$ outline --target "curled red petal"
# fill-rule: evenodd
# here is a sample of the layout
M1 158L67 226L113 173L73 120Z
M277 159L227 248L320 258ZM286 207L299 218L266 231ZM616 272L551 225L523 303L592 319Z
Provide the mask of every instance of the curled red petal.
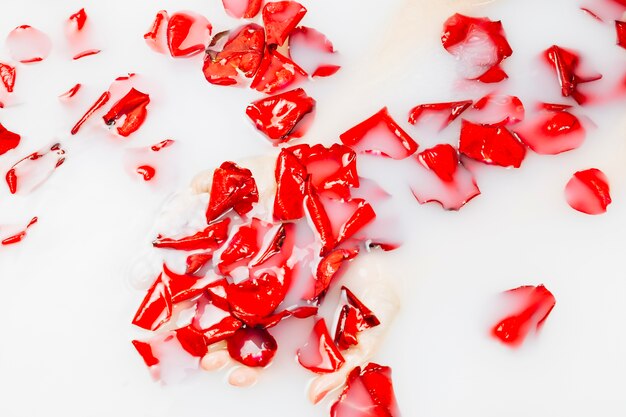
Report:
M316 101L307 95L303 89L299 88L290 91L256 101L247 107L246 113L258 129L266 135L275 145L290 140L292 134L304 116L312 112L315 106Z
M138 167L137 166L136 172L140 175L141 175L144 181L149 181L153 179L155 177L156 173L156 169L153 167L149 165L143 165Z
M354 258L358 255L359 251L358 249L337 249L327 254L319 263L316 272L314 290L312 298L317 298L324 294L328 289L331 283L342 267L346 262Z
M415 106L409 113L409 117L408 122L414 125L417 124L424 113L433 112L442 113L447 116L442 123L441 129L445 128L456 119L473 104L473 100L466 100L462 101L437 103L423 104Z
M71 15L70 14L69 21L71 24L75 25L77 30L82 30L85 25L88 16L87 15L84 8L83 8Z
M122 118L124 118L122 125L117 127L117 130L120 135L126 137L140 128L144 121L147 114L146 108L150 101L150 96L133 88L127 94L111 107L111 109L102 117L107 125L113 125Z
M60 146L62 145L58 143L53 145L48 149L42 150L33 153L21 159L12 166L8 171L6 175L6 181L10 191L13 195L18 192L18 182L19 188L22 192L29 192L35 189L45 182L55 171L59 167L65 162L65 150Z
M177 58L194 56L204 51L209 42L212 29L211 25L205 17L192 12L178 12L169 17L167 24L167 43L171 56Z
M240 167L232 162L224 162L221 166L214 171L210 195L209 203L206 214L207 220L210 223L233 208L240 215L247 214L259 200L257 186L250 170Z
M26 236L30 227L38 222L38 217L33 217L23 230L11 236L5 238L0 241L0 245L10 245L18 243L22 241Z
M207 344L210 345L227 339L233 336L238 330L242 328L243 324L241 321L231 316L227 316L217 323L204 331L204 334L207 340Z
M250 260L259 252L264 232L264 227L259 220L255 218L250 225L243 225L234 233L224 250L220 255L219 262L217 265L219 270L222 275L228 275L230 272L238 267L247 265Z
M493 125L485 125L475 124L463 119L460 137L459 147L459 151L466 156L473 159L487 164L496 165L504 167L520 167L526 155L526 147L520 142L518 138L505 127L499 124Z
M411 155L417 151L418 145L392 118L385 107L369 118L340 135L341 142L346 145L349 146L359 153L371 153L378 154L396 159L403 159Z
M276 341L268 331L264 329L254 328L242 328L227 340L228 351L231 357L237 361L249 367L265 367L271 362L278 348Z
M20 144L21 138L19 134L12 132L8 130L0 123L0 156L15 148Z
M172 302L171 295L162 280L162 275L159 275L152 286L148 291L134 317L132 323L141 328L154 331L170 320L172 313Z
M155 356L153 352L152 347L149 343L137 340L133 340L132 343L135 348L142 358L147 367L151 367L159 364L159 359Z
M322 245L321 252L322 256L327 253L336 246L336 240L333 234L333 228L330 219L320 198L312 186L309 178L305 183L305 196L304 200L306 211L313 226Z
M50 39L47 35L35 28L28 25L23 25L17 27L10 32L6 40L6 46L10 54L13 59L22 63L33 63L42 61L48 56L52 48L52 44Z
M598 169L592 168L582 171L576 172L566 185L565 192L566 199L569 205L574 209L583 213L594 215L606 213L608 205L612 202L609 183L607 176Z
M15 83L16 75L16 68L8 64L0 63L0 78L7 92L9 93L13 92Z
M99 49L91 49L80 52L72 57L73 60L78 60L85 57L95 55L101 52L101 50Z
M68 100L74 96L75 96L82 86L80 83L77 83L67 91L59 96L60 99L64 100Z
M362 199L353 199L346 203L354 206L354 210L352 214L340 228L339 232L336 239L337 244L344 242L353 237L356 233L375 220L376 216L372 206L369 203Z
M327 373L334 372L341 368L345 362L345 360L333 340L329 332L324 319L320 319L316 323L307 343L303 347L299 349L297 354L299 363L305 368L316 373Z
M588 76L584 76L579 73L580 57L576 52L554 45L544 51L544 55L547 61L553 68L556 72L557 78L561 87L561 92L564 97L572 97L578 104L584 104L587 100L587 96L579 91L579 85L598 80L602 78L602 74L596 74Z
M271 45L283 45L286 40L307 12L307 8L295 1L278 1L267 3L264 7L262 13L263 20L266 31L267 44Z
M289 58L283 55L276 50L267 49L265 53L257 72L252 82L250 87L264 93L269 94L285 89L294 83L305 78L308 74Z
M166 248L186 251L201 250L207 250L212 253L221 247L228 237L228 230L230 222L229 217L214 223L193 235L177 239L159 237L153 242L153 246L159 248Z

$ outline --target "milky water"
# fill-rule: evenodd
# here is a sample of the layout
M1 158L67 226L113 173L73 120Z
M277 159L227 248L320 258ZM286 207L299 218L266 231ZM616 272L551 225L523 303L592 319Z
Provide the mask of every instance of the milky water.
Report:
M41 0L26 0L3 7L0 34L20 24L30 24L51 35L55 47L48 59L40 64L19 67L14 106L0 111L0 123L24 136L21 146L0 159L2 173L22 157L59 141L66 150L66 161L44 184L30 194L10 196L6 187L0 187L0 224L26 224L34 215L40 218L21 244L0 249L0 279L4 288L0 311L5 318L0 353L0 415L8 417L129 415L159 417L199 415L324 416L328 411L308 405L304 390L310 375L296 364L293 355L282 354L252 389L240 390L226 385L225 376L199 373L166 387L153 382L129 341L141 334L129 324L143 295L129 280L150 244L156 216L173 193L186 187L196 173L222 162L267 153L271 148L244 117L245 106L256 97L250 90L209 86L200 71L201 57L176 61L152 52L142 39L158 8L189 9L206 15L218 32L238 23L225 16L219 1L166 1L157 5L116 1L88 4L68 0L61 6ZM480 166L475 172L482 194L457 213L442 211L438 204L419 205L408 191L404 179L388 175L377 179L392 192L407 241L401 249L382 258L381 266L401 296L401 309L374 360L392 367L399 402L405 416L513 416L586 415L623 416L626 336L623 329L625 281L622 262L625 192L624 104L615 103L582 110L596 124L579 150L557 156L528 155L519 171ZM304 2L310 10L304 23L325 33L341 53L344 67L336 76L304 86L318 104L315 122L307 136L311 141L333 142L339 134L386 105L399 122L424 148L440 142L456 143L458 124L438 136L406 125L405 116L418 103L482 97L489 89L457 81L455 63L438 42L441 24L456 8L454 2L426 1L357 1ZM592 68L614 79L625 63L626 52L614 46L614 31L577 10L576 1L554 0L550 2L501 0L472 13L502 20L515 54L503 63L511 78L498 92L518 95L530 108L535 100L562 102L553 74L539 63L538 54L553 43L581 50ZM68 130L116 77L130 72L141 73L151 100L148 119L142 128L127 139L118 138L90 120L74 138ZM515 351L502 346L488 336L490 326L497 322L497 293L510 288L543 282L558 302L539 335ZM573 172L591 167L601 168L611 180L613 203L605 216L590 217L569 209L562 191ZM71 47L63 45L63 23L67 16L86 5L100 54L73 62ZM139 149L171 137L178 142L158 156L167 163L165 180L146 183L128 167ZM292 353L306 338L299 321L286 322L279 332L291 336L279 349ZM57 97L79 81L84 86L70 102L61 104Z

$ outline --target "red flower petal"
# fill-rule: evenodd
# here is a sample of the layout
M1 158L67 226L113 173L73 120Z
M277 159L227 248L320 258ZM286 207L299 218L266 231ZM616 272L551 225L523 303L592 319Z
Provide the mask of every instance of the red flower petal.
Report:
M74 96L76 95L76 94L82 86L79 82L78 84L76 84L66 92L60 95L59 98L63 100L68 100Z
M524 120L525 114L524 105L518 97L514 96L492 94L488 94L476 102L473 107L479 111L473 113L468 119L477 124L514 124Z
M228 275L236 268L242 266L246 266L251 259L259 252L265 233L271 226L265 225L258 219L254 217L250 225L242 225L233 235L224 251L220 255L220 259L217 265L219 270L222 275Z
M252 120L256 127L272 141L274 145L290 140L299 122L309 113L313 111L316 102L313 98L309 97L303 89L299 88L270 97L256 101L247 107L246 114Z
M231 220L227 218L217 222L213 223L203 230L193 235L178 239L164 238L160 236L153 242L153 246L159 248L166 248L186 251L201 250L207 250L212 253L221 247L228 237L228 228Z
M212 260L213 256L213 251L209 252L205 252L189 255L186 260L186 270L185 274L190 275L195 274L199 272Z
M210 223L233 208L241 217L251 210L254 203L258 202L258 190L254 179L250 170L240 167L232 162L225 162L218 168L214 172L210 195L210 199L206 214L208 223Z
M317 193L312 186L309 178L305 184L305 196L304 201L307 213L320 241L322 245L321 253L322 255L327 253L336 246L336 240L333 234L333 228L325 208Z
M251 267L257 270L265 268L284 268L288 260L291 256L295 243L296 226L291 222L286 224L275 225L270 229L267 224L262 226L261 232L258 236L260 249L259 254L254 260ZM274 230L276 231L270 240L267 236Z
M400 415L392 384L391 371L389 367L381 366L374 363L370 363L363 369L357 367L349 374L345 388L338 400L331 408L331 417L399 417Z
M326 293L331 283L342 267L344 263L354 258L358 255L359 251L358 249L338 249L331 252L321 259L316 272L314 290L311 299L314 299L319 297Z
M307 76L307 73L289 58L274 50L267 50L262 60L255 77L250 87L264 93L269 94L285 89L297 81Z
M523 160L526 154L526 147L519 141L517 137L502 125L481 125L475 124L463 119L460 137L459 147L459 151L468 157L484 163L506 167L520 167Z
M290 148L283 148L278 157L275 170L275 177L277 186L273 209L273 216L276 221L283 221L296 220L302 218L304 214L303 205L307 173L306 168L302 165L297 157L291 152Z
M37 29L27 25L23 25L17 27L10 32L6 40L6 46L12 59L24 63L32 63L44 60L50 53L52 46L50 38L45 34Z
M87 15L84 8L83 8L71 15L70 15L69 19L68 19L71 24L75 25L76 29L80 31L84 27L87 20Z
M299 349L297 354L299 363L304 367L309 370L316 373L328 373L337 371L346 362L330 335L324 319L320 319L316 323L308 341L303 347Z
M312 77L324 77L332 75L340 69L340 66L331 64L332 60L332 56L335 52L333 45L322 33L312 28L302 26L294 29L289 37L289 53L291 58L308 73L312 74Z
M276 341L268 331L264 329L250 328L242 328L236 332L233 336L228 339L228 351L231 357L237 361L249 367L265 367L271 362L278 348Z
M266 37L268 45L282 45L299 23L307 12L306 8L296 1L279 1L277 2L270 2L265 5L262 14L264 25L266 29Z
M603 75L597 74L587 76L583 76L578 73L580 62L580 57L576 52L554 45L545 51L544 55L548 63L555 69L561 89L563 97L572 97L578 104L583 104L587 101L587 97L577 89L580 84L587 83L601 79Z
M208 353L208 342L204 334L198 331L191 326L186 326L175 331L177 339L185 351L195 357L202 357Z
M346 145L352 147L357 153L371 153L378 154L396 159L403 159L415 153L418 148L418 144L395 122L389 114L386 107L369 118L344 133L340 135L341 142Z
M204 335L206 336L207 340L207 344L210 345L227 339L233 336L243 325L243 323L237 319L231 316L227 316L218 323L212 326L208 329L204 331Z
M433 202L438 202L445 210L458 210L475 197L481 193L471 172L465 168L459 160L457 150L449 144L441 144L424 151L417 155L414 171L411 171L411 190L416 199L422 204Z
M217 307L223 310L228 311L230 310L230 306L227 299L227 290L230 284L228 282L225 278L218 280L213 282L206 287L206 291L212 303Z
M21 140L21 136L8 130L0 123L0 155L2 155L13 149L17 148Z
M303 306L290 310L284 310L279 313L269 316L259 321L258 326L267 329L275 326L285 319L290 317L294 317L298 319L303 319L311 317L317 315L318 311L318 307L310 306Z
M126 137L140 128L144 121L147 115L146 107L150 102L150 96L139 91L132 87L131 90L121 99L102 117L107 125L112 125L122 118L124 118L122 125L117 127L117 130L120 135Z
M219 41L221 37L225 36L225 33L216 35L208 49L204 60L203 73L208 82L217 85L233 85L239 82L240 74L247 78L251 78L255 76L263 59L265 46L265 33L263 28L255 24L249 24L232 33L220 52L212 49L215 45L213 43Z
M75 125L72 129L71 132L72 135L75 135L86 121L98 110L104 106L110 99L111 95L109 91L105 91L95 102L87 111Z
M566 186L565 191L566 200L572 208L583 213L594 215L602 214L606 212L608 206L612 201L610 194L610 189L608 179L604 173L597 169L594 168L581 171L575 173Z
M156 144L151 146L150 149L155 152L159 152L159 151L172 145L176 142L175 141L171 139L166 139Z
M0 241L0 245L10 245L18 243L22 241L26 237L28 230L32 226L38 222L38 217L33 217L23 230L11 236L5 238Z
M156 174L156 170L154 167L147 165L143 165L135 169L137 173L142 176L144 181L149 181L153 179Z
M148 343L136 340L133 340L132 343L135 348L142 358L147 367L151 367L159 364L159 359L155 357L150 344Z
M167 288L167 293L170 297L173 304L193 298L201 294L204 290L206 286L205 280L201 280L197 277L189 275L184 275L178 274L172 271L164 263L163 268L163 272L161 275L161 280Z
M511 346L517 346L522 344L532 327L539 329L550 313L555 305L556 301L552 293L542 285L536 287L528 286L516 288L507 292L515 298L517 303L521 305L521 309L513 314L505 318L495 325L492 330L492 334L502 342Z
M89 49L91 50L86 50L81 52L72 57L73 60L77 60L85 57L95 55L101 52L101 50L99 49Z
M176 12L169 18L167 28L167 43L171 56L176 58L183 57L189 57L200 53L204 51L209 42L212 29L211 25L205 17L192 12Z
M225 10L227 14L235 18L243 18L250 19L255 17L260 11L261 7L263 3L263 0L222 0L223 5Z
M617 45L621 46L621 47L626 49L626 22L617 20L616 19L615 24L617 39Z
M13 194L17 193L19 184L19 190L26 193L31 191L38 187L50 177L58 167L64 163L65 159L65 151L58 143L51 146L49 150L36 152L31 154L14 164L9 170L6 175L6 179L10 192Z
M7 92L9 93L13 92L14 86L15 85L16 71L15 67L4 63L0 63L0 78Z
M433 112L442 113L448 116L444 120L440 129L443 129L451 123L473 104L473 100L463 100L465 101L448 102L442 103L422 104L415 107L409 112L409 123L416 125L424 113Z
M342 289L346 302L342 308L337 325L334 341L341 350L348 349L350 346L358 344L358 333L371 328L378 326L380 322L370 309L365 306L348 288L342 286Z
M171 295L162 280L162 275L159 275L152 286L147 293L138 310L132 322L135 325L141 328L154 331L170 320L172 313L172 304Z
M506 38L501 21L492 21L487 18L476 18L455 14L444 23L444 28L441 40L445 49L460 61L465 78L470 79L475 79L482 82L498 82L506 78L506 73L499 68L500 63L512 54L512 50Z
M523 124L516 128L515 132L524 144L525 144L535 152L541 154L553 155L575 149L581 146L585 139L586 135L585 129L582 125L577 117L566 111L546 111L540 112L534 120L527 124Z
M245 323L250 326L256 326L262 319L271 315L285 298L287 287L284 280L279 279L274 273L264 272L258 277L252 277L238 284L231 284L226 288L227 298L232 314Z
M144 34L144 39L149 47L156 52L161 53L165 53L167 48L166 41L166 30L169 19L169 15L164 9L156 13L155 19L149 31Z

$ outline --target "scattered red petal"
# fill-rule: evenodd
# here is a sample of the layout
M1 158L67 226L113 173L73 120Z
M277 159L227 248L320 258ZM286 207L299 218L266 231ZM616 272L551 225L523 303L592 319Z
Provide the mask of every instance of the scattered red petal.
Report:
M603 19L594 12L588 8L584 7L582 7L579 9L593 18L601 22L603 22Z
M250 170L240 167L232 162L225 162L218 168L214 172L210 195L210 199L206 214L209 223L232 209L238 214L242 216L252 210L253 204L258 203L258 190L254 179Z
M418 158L421 163L432 171L444 182L453 182L459 163L458 152L453 146L446 144L441 144L426 150L418 154Z
M359 249L337 249L324 256L318 265L315 278L314 292L311 299L317 298L325 294L334 278L339 272L344 264L348 261L355 258L359 254Z
M22 63L30 63L39 62L48 57L52 47L51 39L45 34L37 29L27 25L23 25L17 27L10 32L6 40L6 46L12 58L13 59Z
M4 63L0 63L0 78L7 92L9 93L13 92L15 83L16 75L16 69L12 66Z
M527 336L533 326L538 330L550 313L555 305L556 301L552 293L542 285L536 287L526 286L507 291L507 293L516 298L517 303L521 304L521 309L513 314L505 318L495 325L492 330L492 334L502 342L511 346L519 346Z
M175 141L171 139L167 139L151 146L150 149L155 152L158 152L163 149L172 146L175 142Z
M587 101L587 97L577 89L580 84L587 83L601 79L603 75L597 74L587 76L583 76L578 73L580 62L580 57L576 52L554 45L545 51L544 55L548 63L555 69L561 89L563 97L572 97L578 104L583 104Z
M286 40L307 12L306 8L296 1L279 1L267 3L263 9L262 15L265 28L266 28L266 37L268 45L283 45Z
M89 49L91 50L86 50L79 53L72 57L73 60L78 60L82 58L100 53L102 51L99 49Z
M617 35L617 45L621 46L621 47L626 49L626 22L617 20L615 22L616 33Z
M135 316L132 323L137 326L144 329L154 331L170 320L172 313L172 304L171 295L162 280L162 275L159 275L152 286L148 291Z
M82 86L80 83L78 83L75 85L66 92L60 95L59 98L65 100L67 100L71 98L76 95L76 94Z
M571 207L576 210L586 214L595 215L604 214L607 210L607 206L611 204L612 200L610 194L610 189L608 179L604 173L597 169L594 168L581 171L575 173L566 186L565 191L566 200Z
M207 339L207 344L210 345L227 339L235 335L238 330L242 328L243 324L242 322L235 318L230 316L227 316L219 322L204 331L204 334Z
M549 103L541 102L543 103L539 103L538 109L541 110L554 111L554 112L558 111L562 111L570 109L573 107L572 105L556 103Z
M70 14L69 20L70 24L75 25L77 31L78 30L79 31L83 29L87 20L87 15L84 8L82 8L77 12L71 15Z
M204 17L195 13L187 12L176 12L169 18L167 26L167 43L171 56L177 58L194 56L204 51L209 42L212 29L212 27L208 20Z
M242 226L233 234L226 247L220 255L219 262L217 265L219 270L222 275L228 275L233 270L241 266L246 266L251 259L259 252L265 232L268 226L262 224L259 219L253 218L251 224Z
M278 278L274 273L264 272L258 277L252 277L238 284L232 284L226 287L227 300L231 311L234 316L250 326L256 326L265 318L272 315L276 309L285 298L287 289L285 282Z
M156 174L156 170L154 167L147 165L142 165L137 168L136 172L140 175L141 175L144 181L149 181L153 179Z
M442 113L448 117L444 120L440 129L444 129L446 127L456 119L473 104L473 100L463 100L465 101L448 102L442 103L422 104L415 107L409 112L409 117L408 122L413 125L417 124L420 118L427 112L433 112Z
M463 119L460 137L459 147L459 151L466 156L473 159L487 164L496 165L504 167L520 167L526 155L526 148L518 139L518 138L505 127L501 125L481 125L472 123Z
M313 98L309 97L303 89L299 88L254 102L247 108L246 113L258 129L266 135L271 140L274 145L285 142L291 139L299 122L309 113L313 111L316 102Z
M165 238L160 236L153 242L153 246L159 248L167 248L185 251L202 250L206 250L212 253L221 247L228 237L229 217L222 220L211 224L206 228L193 235L177 239Z
M151 345L148 343L136 340L133 340L132 343L135 348L142 358L147 367L151 367L159 364L159 360L154 355Z
M169 20L169 15L165 10L161 10L156 14L155 19L149 31L144 34L144 38L149 47L156 52L161 53L165 53L167 48L166 41L166 31L167 23Z
M18 180L19 182L19 189L24 192L29 192L35 189L49 178L57 168L63 164L65 160L65 150L61 148L61 144L56 143L46 150L33 153L21 159L10 168L6 175L6 179L10 192L14 195L18 190Z
M0 155L2 155L13 149L17 148L20 143L21 139L20 135L15 133L8 130L0 123Z
M302 68L313 77L326 77L334 74L342 67L331 64L332 57L335 52L333 45L322 33L312 28L302 26L294 29L289 37L289 53L291 58Z
M105 105L110 99L111 95L109 91L105 91L86 112L71 130L71 134L73 135L77 134L79 130L82 126L94 113Z
M370 309L363 304L348 288L342 286L342 289L346 302L342 307L336 329L334 341L340 350L345 350L354 345L358 345L358 333L371 328L378 326L380 322Z
M237 361L249 367L265 367L271 362L278 348L276 341L268 331L264 329L252 328L242 328L236 332L233 336L228 339L227 343L230 356Z
M336 403L331 408L331 417L399 417L400 415L393 387L390 368L373 363L369 363L364 369L357 367L350 373L347 379L346 386Z
M524 105L518 97L514 96L492 94L488 94L474 103L473 108L479 111L473 113L470 120L474 123L483 124L513 124L518 123L524 120L525 114Z
M223 5L225 10L227 14L235 18L243 18L250 19L255 17L260 11L261 7L263 3L263 0L222 0Z
M23 230L18 233L3 239L0 243L0 244L5 245L9 245L18 243L22 241L26 236L29 228L38 222L38 217L33 217Z
M203 333L196 330L191 326L186 326L175 331L177 338L183 349L193 356L202 358L208 351L208 345L207 340Z
M297 354L299 363L305 368L316 373L327 373L334 372L341 368L345 362L345 360L333 340L329 332L324 319L320 319L316 323L308 341L303 347L299 349Z
M186 262L186 270L185 274L190 275L195 274L199 272L212 260L213 256L213 252L204 252L200 253L194 254L188 256Z
M501 81L507 77L505 72L499 66L502 61L512 54L512 50L506 38L501 21L492 21L487 18L478 18L470 17L459 14L455 14L446 21L441 39L444 47L449 53L455 56L467 67L464 74L466 78L488 83Z
M108 126L113 125L122 118L124 118L122 125L117 127L117 131L121 136L126 137L140 128L144 121L147 115L147 106L150 102L150 96L139 91L132 87L131 90L110 109L102 118Z
M218 42L228 33L222 33L215 35L211 44L207 50L204 61L203 71L204 75L208 82L217 85L234 85L239 83L240 74L247 78L251 78L256 75L263 58L265 46L265 33L263 28L255 24L249 24L237 30L231 34L221 50L217 51L213 49L216 46L213 44Z
M321 255L326 254L336 246L336 240L333 234L333 228L325 208L319 196L312 186L309 178L305 183L305 196L304 201L306 210L313 226L322 245L321 251Z
M345 145L349 146L359 153L371 153L393 158L394 159L403 159L415 153L418 148L418 144L395 122L389 114L386 107L369 118L344 133L340 135L340 139Z
M536 153L543 154L553 155L575 149L581 146L585 139L586 134L585 129L576 116L564 110L556 110L554 111L545 111L541 112L529 123L523 124L516 128L515 132L524 144L525 144Z
M285 89L297 81L306 77L307 73L289 58L274 50L267 50L262 60L255 77L250 87L264 93L269 94Z
M305 185L307 174L306 168L302 165L297 157L291 152L290 148L283 148L278 157L275 170L275 177L277 186L273 209L273 216L276 221L283 221L296 220L302 218L304 214L303 204L305 191Z

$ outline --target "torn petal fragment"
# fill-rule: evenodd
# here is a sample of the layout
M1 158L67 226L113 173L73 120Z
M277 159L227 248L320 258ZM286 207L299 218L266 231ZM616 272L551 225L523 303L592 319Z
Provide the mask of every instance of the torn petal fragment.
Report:
M260 11L261 7L263 3L263 0L222 0L223 5L225 10L227 14L235 18L243 18L250 19L255 17Z
M252 210L253 204L257 203L259 199L257 186L250 170L240 167L232 162L224 162L221 166L214 171L210 195L209 203L206 214L207 218L207 222L211 222L232 209L238 214L242 216Z
M177 12L170 17L167 23L167 43L171 56L175 58L188 57L196 55L204 51L209 42L212 30L212 26L205 17L195 13L189 12Z
M52 48L52 44L50 38L45 34L37 29L27 25L23 25L17 27L10 32L6 40L6 46L12 58L13 59L22 63L30 63L39 62L47 58Z
M114 124L122 118L124 119L122 125L117 127L117 131L121 136L126 137L140 128L144 121L147 115L147 106L150 102L150 96L139 91L132 87L131 90L110 109L103 117L104 122L109 126Z
M289 37L289 55L297 64L313 77L326 77L334 74L342 67L333 64L333 60L335 52L333 45L322 33L312 28L302 26L294 29Z
M271 316L286 296L287 287L285 282L277 277L273 272L264 272L258 277L252 277L238 284L231 284L226 287L227 300L231 311L234 316L250 326L255 326L264 320L264 318Z
M342 143L352 148L358 153L371 153L393 158L398 160L406 158L416 152L418 145L393 119L385 107L369 118L347 131L340 135Z
M149 31L143 35L148 46L157 53L165 54L167 50L166 34L166 30L169 19L169 15L164 9L156 13L155 19Z
M510 167L519 168L526 155L526 147L521 143L517 137L501 124L489 125L475 124L463 119L461 130L459 146L459 151L466 156L483 163L505 167Z
M269 94L285 89L297 81L305 79L307 73L289 58L283 55L276 50L267 50L262 60L255 77L250 87L264 93Z
M585 139L586 135L585 128L577 117L569 112L564 110L547 111L547 110L539 113L534 119L515 128L515 132L523 143L535 152L539 154L555 155L564 152L575 149L581 146Z
M110 91L105 91L94 103L74 126L71 130L71 134L73 135L77 134L80 129L85 122L97 111L105 105L109 100L111 96Z
M626 22L617 20L616 19L615 24L617 39L617 44L621 47L626 49Z
M580 57L576 52L554 45L544 52L545 58L555 71L561 88L561 92L564 97L572 97L577 103L582 105L588 100L587 96L579 91L579 85L598 80L602 78L602 74L596 74L584 76L579 73Z
M23 230L11 236L5 238L0 241L0 245L10 245L18 243L22 241L26 237L27 233L31 226L32 226L38 222L38 217L33 217Z
M567 184L565 190L566 199L569 205L574 209L583 213L594 215L604 214L612 201L610 193L610 188L607 176L600 170L594 168L576 172Z
M152 286L148 291L137 312L132 322L135 325L144 329L154 331L170 320L172 313L172 299L168 289L162 280L162 275L159 275Z
M324 256L318 265L316 273L314 291L311 299L315 299L326 293L331 283L342 267L344 263L354 258L358 255L359 251L358 249L337 249Z
M58 97L62 100L68 100L74 96L75 96L82 86L79 82L67 91Z
M8 64L0 63L0 79L5 88L8 93L12 93L14 88L16 76L16 68Z
M305 368L316 373L329 373L334 372L341 368L345 362L345 360L333 340L329 332L324 319L320 319L316 323L307 343L303 347L299 349L297 355L299 363Z
M19 191L26 193L33 191L50 177L56 169L64 163L65 159L65 151L58 143L53 145L47 150L33 153L22 159L12 166L6 174L6 180L10 191L13 195Z
M432 112L441 113L448 116L443 121L440 129L444 129L446 127L456 119L473 104L473 100L463 100L465 101L448 102L442 103L422 104L415 107L409 112L409 118L408 122L413 125L417 124L424 114Z
M186 326L175 331L177 339L185 351L187 351L191 356L202 358L208 351L208 341L204 334L193 328L193 326Z
M306 168L302 165L297 157L291 152L290 148L283 148L277 159L275 171L275 178L277 186L273 209L273 216L276 221L287 221L301 219L304 215L304 210L303 205L305 190L305 184L307 176Z
M267 3L263 9L262 15L264 24L266 31L267 44L282 46L286 40L307 12L306 8L296 1L278 1Z
M256 101L249 105L246 111L247 116L252 120L256 127L268 137L275 145L290 140L298 125L306 115L313 111L316 102L313 98L309 97L303 89L300 88Z
M278 348L276 341L266 329L252 328L242 328L227 340L228 350L231 357L237 361L249 367L264 367L270 364Z
M21 141L21 137L19 134L12 132L8 130L0 123L0 155L2 155L13 149L17 148Z
M372 311L361 302L345 285L342 289L343 295L346 301L341 310L335 334L335 342L340 350L345 350L354 345L358 345L358 333L377 326L380 324L380 320L374 315Z
M155 366L159 364L159 359L155 356L150 343L140 341L136 340L133 340L132 343L135 348L142 358L147 367Z
M212 253L221 247L228 237L229 218L224 219L211 224L203 230L196 233L196 234L178 239L166 238L160 236L153 242L153 246L159 248L167 248L185 251L202 250L206 250Z

